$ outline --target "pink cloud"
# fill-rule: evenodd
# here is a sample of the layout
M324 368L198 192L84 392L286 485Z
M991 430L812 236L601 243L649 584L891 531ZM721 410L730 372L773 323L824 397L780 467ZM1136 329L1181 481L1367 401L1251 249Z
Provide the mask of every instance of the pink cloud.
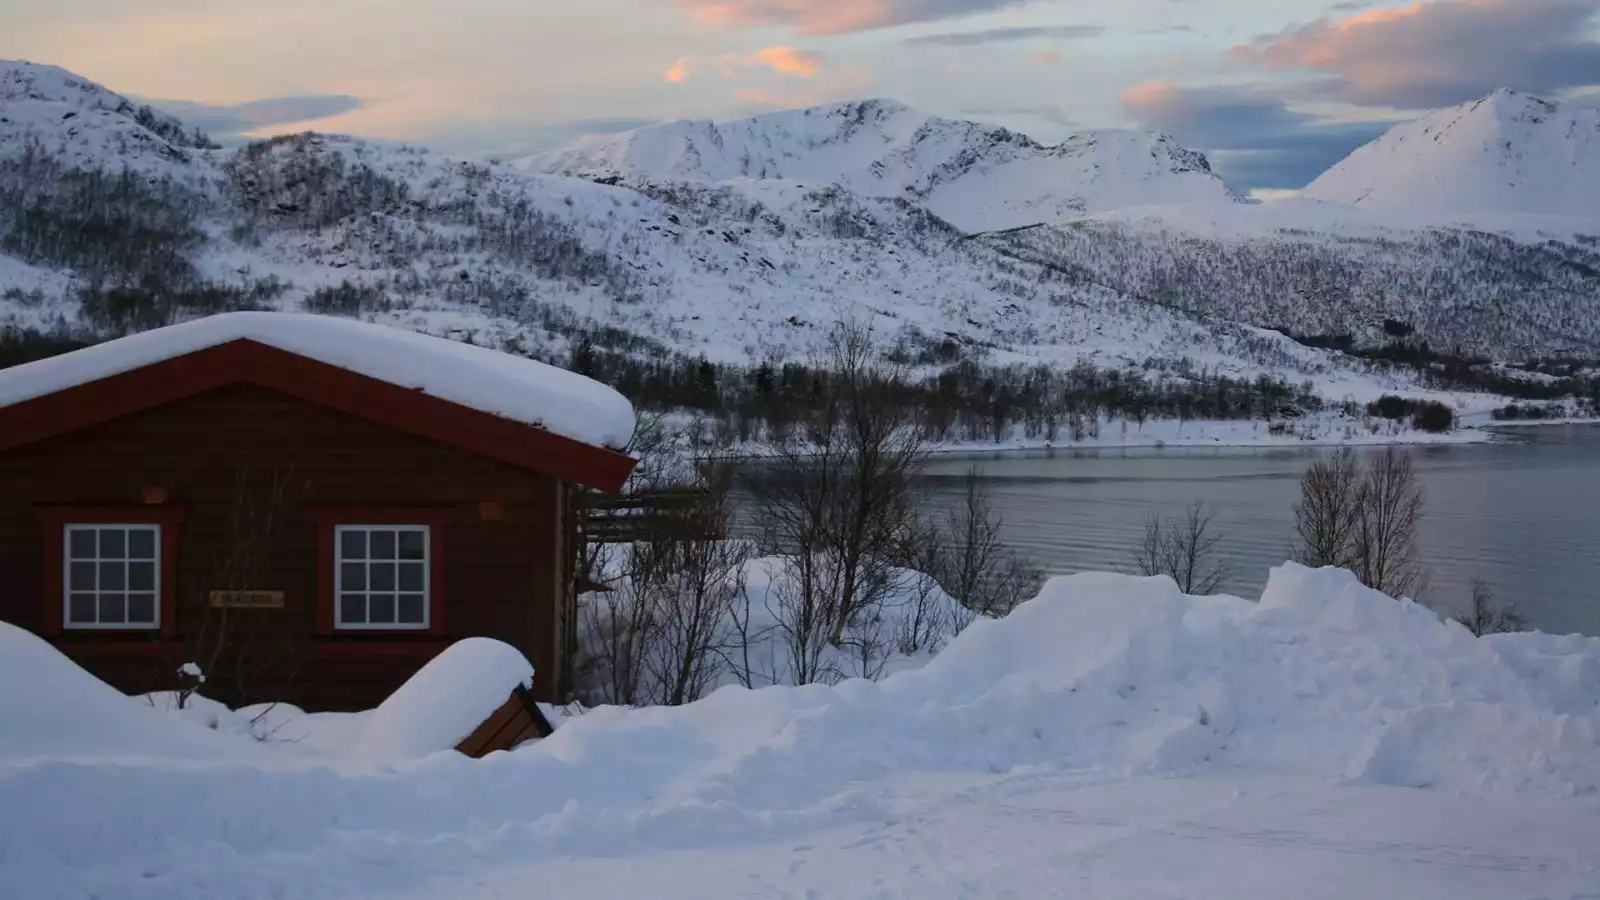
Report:
M746 59L747 64L765 66L781 74L802 78L814 78L822 68L824 58L821 53L781 45L765 48L756 52Z
M1052 49L1046 49L1028 55L1026 59L1029 64L1040 67L1054 67L1062 64L1065 58L1059 51Z
M688 58L680 58L675 64L664 73L664 77L668 82L676 84L685 82L689 78L691 62Z
M805 35L833 35L911 23L943 19L1024 5L1037 0L672 0L700 21L728 27L785 27Z

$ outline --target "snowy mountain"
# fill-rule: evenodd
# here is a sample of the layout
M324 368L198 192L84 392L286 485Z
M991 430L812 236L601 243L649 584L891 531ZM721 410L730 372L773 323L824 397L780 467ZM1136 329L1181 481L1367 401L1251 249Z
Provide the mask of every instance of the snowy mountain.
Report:
M467 162L412 146L340 136L293 135L222 150L184 125L56 68L0 62L0 329L113 335L216 311L272 308L358 316L566 363L580 344L642 360L791 361L819 348L840 318L862 322L906 360L1095 367L1313 381L1324 397L1365 399L1411 383L1277 333L1370 333L1391 316L1412 324L1423 339L1503 356L1600 349L1600 243L1569 222L1561 234L1439 220L1409 224L1359 208L1306 202L1295 208L1239 203L1199 157L1157 136L1098 131L1049 148L1009 131L925 117L885 100L782 114L718 126L677 124L589 142L512 166Z
M1443 110L1399 126L1355 152L1303 190L1303 197L1379 210L1425 210L1460 213L1504 212L1590 217L1600 214L1600 110L1553 103L1510 90L1501 90L1479 101Z
M69 166L103 167L109 160L147 174L172 175L182 173L192 151L213 146L203 134L186 128L179 120L133 102L58 67L0 61L0 159L21 155L29 145L47 152Z
M784 181L816 186L837 185L861 197L910 199L964 231L979 232L1029 226L1127 206L1157 203L1236 203L1240 199L1213 173L1204 155L1180 148L1169 137L1139 132L1108 130L1082 132L1053 147L1003 128L929 116L890 100L870 100L769 114L722 123L684 121L587 139L572 147L517 161L524 170L635 182L662 181L735 184L750 180Z

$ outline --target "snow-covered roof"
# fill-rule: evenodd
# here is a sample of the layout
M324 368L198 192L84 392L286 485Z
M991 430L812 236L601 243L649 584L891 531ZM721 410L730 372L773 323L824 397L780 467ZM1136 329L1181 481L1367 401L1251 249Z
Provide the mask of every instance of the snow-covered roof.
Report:
M569 371L486 348L381 325L320 315L262 312L236 312L216 315L124 337L68 353L0 371L0 408L240 339L247 339L497 416L535 426L589 445L620 449L630 441L636 417L629 401L610 387Z

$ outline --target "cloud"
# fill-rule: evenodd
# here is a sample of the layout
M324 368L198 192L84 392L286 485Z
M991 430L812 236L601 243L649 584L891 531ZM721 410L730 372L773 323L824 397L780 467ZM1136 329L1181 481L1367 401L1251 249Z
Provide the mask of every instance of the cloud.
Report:
M782 27L810 36L834 35L919 22L934 21L1023 6L1039 0L672 0L700 21L724 26L745 27Z
M746 65L763 65L778 73L801 78L814 78L822 68L824 58L821 53L780 45L762 49L745 59Z
M1029 118L1039 120L1063 128L1078 128L1078 123L1065 112L1059 105L1048 103L1030 106L1007 106L966 108L959 112L963 116L979 120L999 118Z
M1060 65L1064 59L1063 55L1058 51L1053 49L1046 49L1028 55L1025 60L1031 65L1041 67L1052 67Z
M1395 8L1367 10L1291 28L1231 49L1229 57L1286 72L1318 72L1325 76L1300 85L1296 95L1366 105L1417 108L1451 105L1475 99L1504 86L1535 92L1551 92L1600 83L1600 43L1592 36L1591 23L1600 8L1600 0L1439 0Z
M726 79L739 79L754 71L766 71L788 77L806 79L814 78L821 73L825 62L825 56L821 53L783 45L764 48L749 54L726 54L712 61ZM676 84L686 82L697 65L696 60L686 57L679 60L663 75L668 82Z
M1066 25L1060 26L999 28L973 31L937 33L909 38L900 42L905 46L936 46L963 47L994 43L1039 39L1074 40L1091 38L1104 34L1106 29L1102 26L1086 25Z
M220 140L262 131L274 126L298 124L337 116L362 108L362 100L346 95L300 95L260 99L232 104L221 105L179 100L148 100L149 104L180 118L188 125L200 128Z
M1393 122L1329 122L1289 108L1283 100L1262 89L1233 87L1182 87L1161 82L1151 82L1127 88L1118 98L1126 111L1146 127L1173 135L1180 143L1211 153L1217 169L1229 182L1242 189L1299 189L1358 147L1381 135Z

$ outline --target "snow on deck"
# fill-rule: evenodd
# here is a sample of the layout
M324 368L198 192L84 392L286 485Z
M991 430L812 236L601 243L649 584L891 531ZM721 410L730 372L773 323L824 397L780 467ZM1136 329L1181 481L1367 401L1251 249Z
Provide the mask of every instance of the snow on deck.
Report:
M631 402L611 388L583 376L539 362L456 341L344 318L294 313L240 312L215 315L124 337L73 352L0 371L0 408L240 339L248 339L497 416L536 426L589 445L620 449L629 442L635 423Z

